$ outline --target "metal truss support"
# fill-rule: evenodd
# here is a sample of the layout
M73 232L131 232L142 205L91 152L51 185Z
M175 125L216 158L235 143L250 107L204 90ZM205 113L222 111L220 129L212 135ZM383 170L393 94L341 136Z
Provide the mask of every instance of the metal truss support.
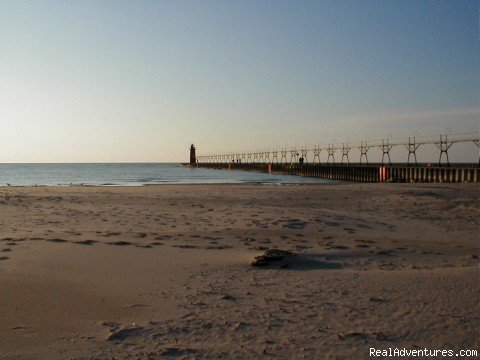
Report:
M278 163L278 150L272 150L272 163L274 162Z
M281 158L280 162L282 163L286 163L287 161L287 151L286 149L282 149L281 152Z
M448 141L447 134L443 135L445 136L440 135L440 141L436 143L435 144L440 151L439 160L439 164L441 164L441 161L444 153L447 161L447 165L451 165L449 163L448 151L450 147L455 143L451 141L450 142Z
M270 163L270 152L271 151L267 150L264 152L265 156L265 161L268 163ZM268 158L268 162L267 160Z
M474 144L479 148L480 148L480 140L476 139L477 140L473 140ZM480 164L480 152L479 155L479 159L478 163Z
M307 159L307 155L309 151L307 147L302 147L301 150L301 155L303 159L303 160L306 164L308 162Z
M328 157L327 158L327 164L331 163L330 162L330 156L332 159L333 164L335 164L335 161L334 154L337 149L332 145L329 145L327 148Z
M408 145L405 145L408 151L407 165L411 164L410 163L410 156L413 155L415 162L415 166L417 163L416 150L417 150L420 145L421 144L417 144L415 140L415 137L413 137L413 141L412 142L412 138L409 137L409 141Z
M382 145L379 146L382 151L382 160L381 164L384 165L384 159L386 155L388 159L388 162L391 166L391 162L390 155L389 153L393 146L389 144L388 139L386 140L382 140Z
M262 151L259 152L259 156L258 159L259 157L259 162L262 163L264 162L264 152Z
M320 164L321 163L320 158L321 150L323 150L319 147L321 146L315 146L313 150L314 156L313 161L315 165L316 158L317 160L318 158L318 164Z
M298 157L299 153L298 153L296 148L291 148L290 153L290 161L291 163L295 163L298 162Z
M360 164L362 164L362 160L364 156L365 158L365 163L368 164L368 154L367 156L368 151L370 148L370 146L368 146L366 141L361 141L361 144L359 148L360 152Z
M346 156L347 164L349 164L349 157L348 155L351 149L351 147L346 144L342 144L342 150L341 148L342 154L341 164L343 164L344 159Z

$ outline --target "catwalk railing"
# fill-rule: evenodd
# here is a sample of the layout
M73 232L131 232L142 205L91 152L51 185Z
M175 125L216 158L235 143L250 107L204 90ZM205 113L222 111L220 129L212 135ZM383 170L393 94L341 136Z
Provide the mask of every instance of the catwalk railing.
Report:
M323 162L327 164L350 164L351 150L357 150L360 164L369 164L368 155L373 149L377 149L377 153L381 155L381 164L392 164L390 154L391 150L399 147L405 150L406 164L417 164L417 152L427 145L433 145L437 148L439 165L450 165L449 152L454 144L463 143L471 143L473 147L480 148L480 139L478 133L471 133L455 134L448 133L437 136L417 136L406 138L391 138L379 140L364 140L356 143L344 142L340 144L333 143L326 145L306 146L276 149L267 149L209 154L201 154L196 157L197 163L244 163L253 164L257 163L286 164L302 163L321 164L321 156L326 157ZM341 154L340 162L338 160Z

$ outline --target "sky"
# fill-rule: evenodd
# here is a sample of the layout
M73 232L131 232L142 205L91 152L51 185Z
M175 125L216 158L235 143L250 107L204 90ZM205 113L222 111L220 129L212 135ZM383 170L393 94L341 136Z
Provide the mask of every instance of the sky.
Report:
M336 1L233 0L173 1L51 1L1 0L0 5L0 162L171 162L188 161L188 147L193 142L200 154L268 148L350 142L388 138L437 135L444 132L467 133L479 131L479 83L480 77L479 0ZM478 150L472 143L452 148L452 156L460 161L478 161Z

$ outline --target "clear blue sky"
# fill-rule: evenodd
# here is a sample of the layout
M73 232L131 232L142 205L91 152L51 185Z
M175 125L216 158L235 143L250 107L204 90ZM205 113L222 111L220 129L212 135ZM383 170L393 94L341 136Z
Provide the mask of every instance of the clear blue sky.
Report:
M480 58L478 1L319 1L17 1L1 0L0 8L0 162L66 162L187 161L189 144L194 141L200 152L247 149L262 146L316 144L337 141L381 138L391 134L395 137L411 136L416 129L421 135L439 134L449 127L455 132L479 131L479 82Z

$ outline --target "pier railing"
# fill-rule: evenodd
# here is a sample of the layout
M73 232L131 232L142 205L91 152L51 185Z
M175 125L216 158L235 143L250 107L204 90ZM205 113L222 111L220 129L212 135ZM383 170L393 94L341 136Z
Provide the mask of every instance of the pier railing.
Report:
M323 163L336 165L341 164L351 164L352 149L359 155L358 162L362 164L369 164L369 157L374 149L381 158L380 164L392 165L390 153L393 148L400 148L404 150L406 165L417 164L417 153L428 146L437 148L439 166L450 165L449 152L453 145L461 143L470 143L473 149L480 149L480 138L478 133L472 133L455 134L447 133L435 136L417 136L405 138L390 138L378 140L365 140L357 142L344 142L340 144L334 142L324 145L269 149L261 149L244 151L203 154L196 156L196 161L200 163L270 163L291 164L295 163L322 164L321 157L324 157Z

